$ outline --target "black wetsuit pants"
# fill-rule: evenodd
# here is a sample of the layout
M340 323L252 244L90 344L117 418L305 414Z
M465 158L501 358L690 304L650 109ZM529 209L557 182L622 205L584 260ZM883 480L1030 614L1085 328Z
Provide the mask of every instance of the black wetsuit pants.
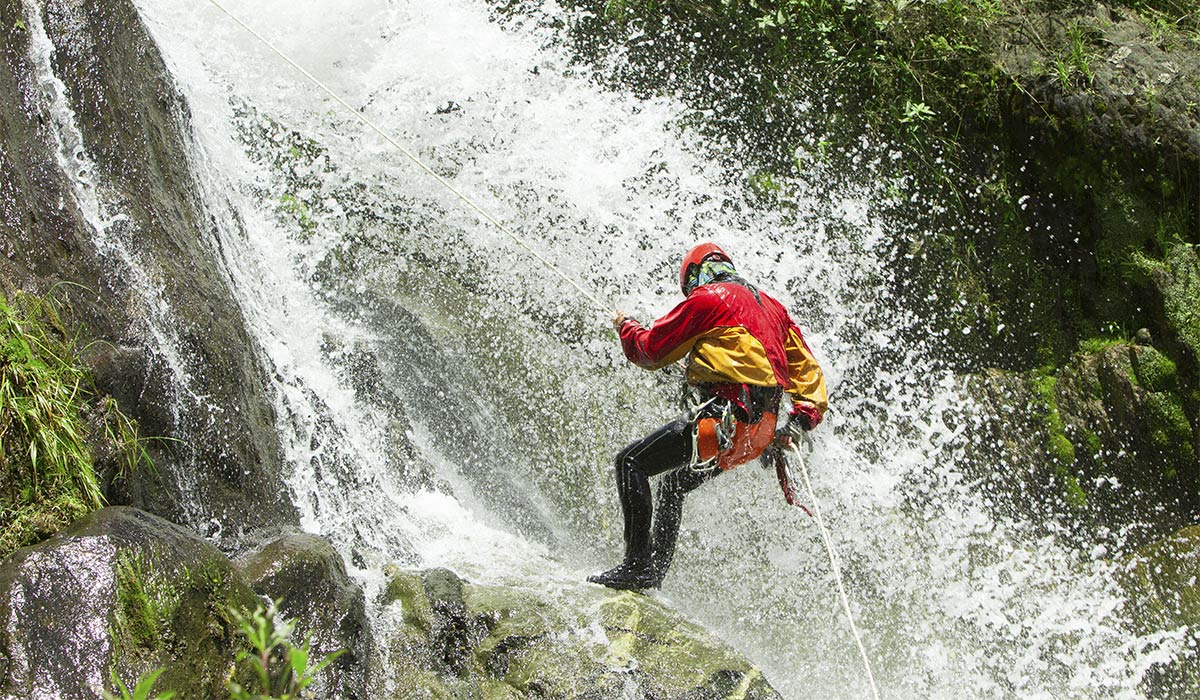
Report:
M665 573L672 559L680 526L683 501L686 494L721 472L719 468L696 470L690 467L693 448L693 415L686 414L645 437L626 446L616 457L617 487L624 518L625 563L651 564L660 576ZM658 484L657 508L652 505L650 477L666 473Z

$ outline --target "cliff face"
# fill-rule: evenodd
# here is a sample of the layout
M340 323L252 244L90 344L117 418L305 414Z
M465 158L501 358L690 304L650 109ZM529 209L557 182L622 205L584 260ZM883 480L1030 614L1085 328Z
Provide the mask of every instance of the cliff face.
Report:
M219 521L225 537L234 542L242 530L296 519L280 481L281 459L265 375L227 282L220 251L213 245L213 223L199 201L188 163L188 111L131 2L48 2L40 4L9 1L0 4L0 261L0 284L5 289L55 294L69 310L68 324L78 328L100 390L114 396L123 411L139 421L142 435L165 438L146 442L158 470L109 487L109 501L137 505L173 520L202 528Z

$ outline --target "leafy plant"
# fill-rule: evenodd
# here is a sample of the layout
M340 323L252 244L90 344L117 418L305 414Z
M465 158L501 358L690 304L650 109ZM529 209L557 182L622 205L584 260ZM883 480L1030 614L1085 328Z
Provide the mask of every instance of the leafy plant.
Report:
M340 650L330 654L310 666L311 648L311 635L299 646L289 640L295 626L293 622L278 618L273 604L269 609L260 605L253 612L245 613L235 609L230 609L230 615L238 624L242 633L250 643L254 651L243 651L237 656L238 663L246 661L263 692L253 693L232 680L228 684L231 700L292 700L314 681L318 674L345 651Z
M1055 59L1055 72L1060 82L1064 88L1070 88L1073 76L1079 76L1085 85L1091 85L1094 81L1094 75L1091 63L1091 54L1086 44L1083 29L1077 21L1068 28L1069 45L1066 54Z
M922 102L915 103L911 101L906 101L904 113L900 120L903 123L927 121L931 119L935 116L934 112L929 106Z
M76 339L65 329L54 297L38 297L18 293L11 302L0 294L0 533L0 555L48 536L84 514L103 505L104 500L95 470L95 449L118 455L125 472L150 461L138 438L136 423L121 413L109 397L99 397L91 377L78 358Z
M102 690L101 693L105 700L170 700L176 694L172 691L166 691L151 697L150 693L157 679L164 669L160 668L141 677L131 692L120 678L114 669L110 671L111 680L114 688L119 692L118 696Z
M1068 30L1071 43L1069 53L1069 57L1072 64L1089 85L1094 81L1094 75L1091 65L1091 57L1084 40L1083 31L1079 23L1075 23Z

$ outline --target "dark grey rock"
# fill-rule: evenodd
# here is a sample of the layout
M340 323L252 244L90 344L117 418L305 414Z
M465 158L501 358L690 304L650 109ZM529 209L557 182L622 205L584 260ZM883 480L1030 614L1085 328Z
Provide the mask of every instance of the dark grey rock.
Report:
M110 222L100 242L77 204L74 187L58 163L54 114L48 106L42 75L29 53L35 24L20 2L0 3L0 230L0 291L53 292L65 306L68 325L78 328L96 371L98 389L115 397L122 410L140 422L142 435L172 438L146 443L158 472L143 471L115 497L235 543L241 532L266 524L295 523L297 519L280 479L282 461L265 373L228 284L210 213L203 209L189 165L189 112L131 1L51 0L40 4L42 22L54 47L53 70L62 83L80 135L79 152L95 164L91 177ZM167 351L147 345L152 323L169 339ZM123 245L139 274L113 250Z
M369 628L366 618L363 591L349 578L342 558L327 540L312 534L293 532L275 538L236 559L236 565L256 592L278 602L279 612L296 623L294 638L298 641L311 637L314 659L341 650L345 651L320 677L314 689L325 696L349 699L366 697L366 664L369 651Z

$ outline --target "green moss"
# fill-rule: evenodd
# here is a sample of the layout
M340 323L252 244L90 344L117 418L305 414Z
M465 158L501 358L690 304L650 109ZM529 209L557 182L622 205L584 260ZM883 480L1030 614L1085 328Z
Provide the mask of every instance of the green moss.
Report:
M495 681L485 681L480 684L480 689L482 700L523 700L528 697L506 683Z
M1085 354L1093 355L1097 355L1102 353L1109 348L1114 346L1128 344L1123 338L1111 336L1099 336L1082 339L1079 343L1079 351Z
M1049 438L1048 449L1051 457L1055 462L1065 465L1069 465L1075 463L1076 455L1074 446L1071 442L1063 433L1052 433Z
M1045 409L1044 420L1049 442L1047 446L1051 455L1068 464L1074 461L1074 449L1069 440L1065 435L1065 424L1058 406L1056 393L1057 379L1054 367L1043 367L1035 373L1032 382L1035 393L1041 400ZM1068 454L1070 459L1065 459Z
M1078 510L1086 509L1087 503L1087 496L1072 468L1077 458L1075 446L1066 435L1065 423L1058 406L1056 394L1057 378L1053 367L1043 367L1035 373L1032 383L1035 391L1044 404L1045 408L1044 426L1047 432L1047 452L1053 462L1056 479L1062 490L1063 498L1069 506ZM1099 452L1099 438L1093 434L1097 448L1094 452Z
M120 626L137 646L153 647L158 631L158 621L143 580L144 574L140 560L136 555L127 555L123 552L119 558L117 568L117 597L118 601L117 614Z
M1178 386L1176 364L1162 353L1151 347L1137 346L1133 354L1133 367L1138 384L1151 392L1173 391Z
M425 590L423 577L416 573L393 569L388 572L389 578L382 601L385 605L397 602L401 603L403 620L406 624L426 633L431 632L433 625L433 610Z
M171 625L182 598L181 589L176 583L185 584L186 575L177 582L175 578L157 570L152 563L152 557L146 556L135 550L123 550L118 553L115 569L117 604L114 611L110 636L114 644L114 659L129 663L152 660L163 648L166 642L172 638Z
M1131 263L1134 269L1146 276L1162 297L1164 314L1171 331L1190 351L1194 363L1200 361L1200 259L1192 246L1181 244L1173 244L1164 259L1158 260L1141 253L1131 256Z
M1167 392L1159 392L1146 395L1144 403L1147 410L1146 418L1150 425L1152 443L1167 459L1165 466L1168 476L1172 478L1176 475L1175 465L1183 466L1192 463L1195 459L1191 425L1184 410L1182 400L1174 394Z
M1056 474L1063 490L1063 495L1068 505L1077 510L1083 510L1087 508L1088 498L1077 477L1069 472L1066 468L1060 465L1056 467Z
M286 193L281 196L278 207L278 212L284 217L293 221L301 232L300 240L307 241L316 230L317 226L313 218L311 209L304 201L290 193Z
M460 700L463 696L455 693L449 688L442 678L435 673L405 666L402 671L396 678L396 687L404 690L397 698L421 698L421 700Z

